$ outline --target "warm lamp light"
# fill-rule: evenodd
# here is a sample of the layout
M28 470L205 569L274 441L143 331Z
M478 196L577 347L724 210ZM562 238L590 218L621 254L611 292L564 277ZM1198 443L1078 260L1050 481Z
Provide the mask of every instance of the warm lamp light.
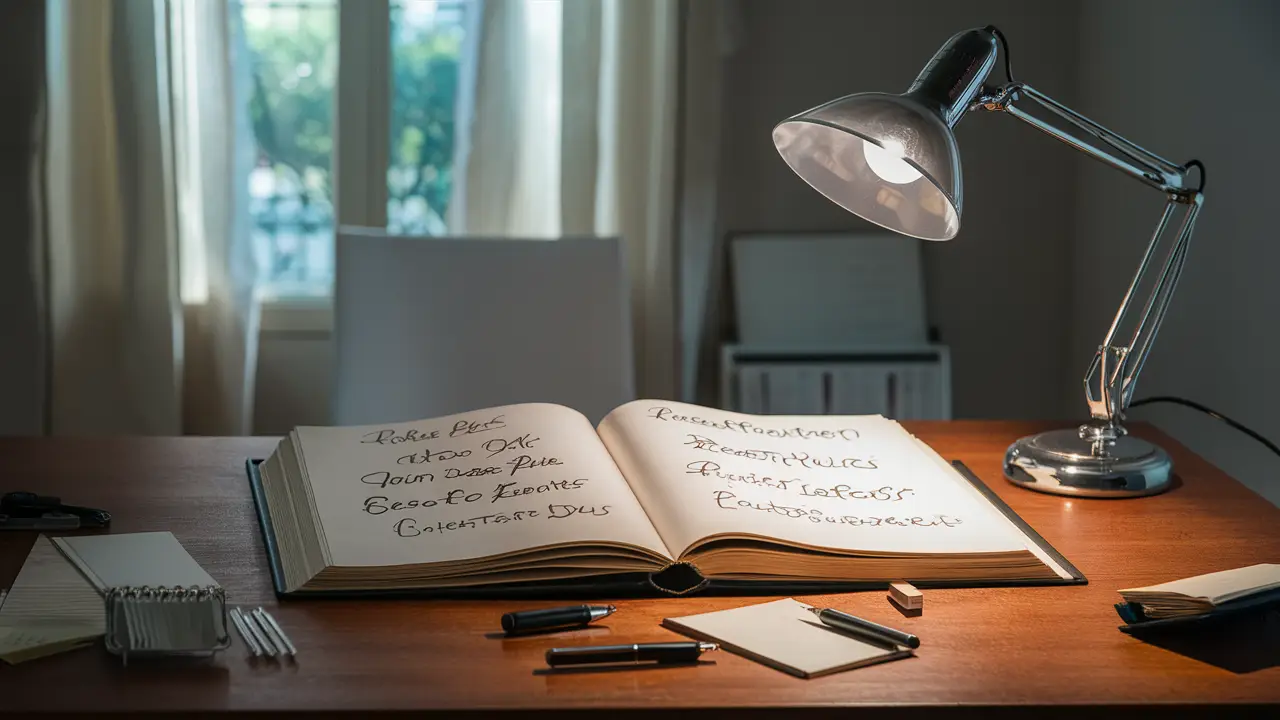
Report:
M1145 150L1013 78L1004 36L990 26L953 35L930 61L904 95L866 93L850 95L795 115L776 126L772 135L778 151L794 172L827 198L864 219L904 235L929 240L950 240L960 229L963 193L960 159L952 129L969 110L1003 111L1166 194L1167 206L1110 329L1085 374L1085 395L1093 419L1075 429L1060 430L1020 439L1007 451L1003 470L1010 482L1036 490L1065 495L1112 497L1151 495L1170 487L1172 463L1164 449L1127 434L1121 422L1181 271L1194 222L1203 202L1204 168L1197 160L1178 165ZM995 65L1000 45L1004 45L1006 83L998 88L984 84ZM1051 122L1027 113L1021 104L1031 100L1053 117ZM1171 220L1180 212L1181 218L1174 241L1162 243ZM1135 300L1140 287L1152 285L1140 310ZM1192 167L1200 168L1200 182L1192 188L1187 178ZM1170 244L1162 263L1152 263L1161 245Z

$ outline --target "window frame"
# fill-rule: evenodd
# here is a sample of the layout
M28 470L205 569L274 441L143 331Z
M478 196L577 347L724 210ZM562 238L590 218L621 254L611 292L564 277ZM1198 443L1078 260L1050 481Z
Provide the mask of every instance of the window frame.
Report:
M390 154L391 72L390 22L391 0L338 0L337 40L338 46L338 68L334 91L333 126L334 232L344 225L386 227L388 191L386 177ZM326 297L276 297L264 299L261 305L261 333L327 333L333 330L333 298Z
M338 69L334 87L333 148L334 235L344 226L387 228L389 191L387 177L391 153L392 74L391 19L392 0L337 0ZM275 334L303 333L311 337L333 330L333 299L331 294L324 296L268 297L261 300L260 333ZM468 13L458 100L459 143L466 144L469 133L465 130L471 118L479 16L483 13L484 0L466 0L474 9Z

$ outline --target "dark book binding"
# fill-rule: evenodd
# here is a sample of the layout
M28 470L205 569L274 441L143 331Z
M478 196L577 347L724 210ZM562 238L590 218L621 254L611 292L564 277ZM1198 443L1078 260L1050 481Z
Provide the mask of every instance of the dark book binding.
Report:
M1122 602L1115 604L1115 609L1125 624L1118 628L1123 632L1135 635L1161 632L1166 630L1177 631L1204 628L1228 621L1243 620L1267 615L1280 610L1280 588L1261 592L1221 604L1209 612L1169 618L1153 619L1147 617L1139 603Z
M499 584L467 587L393 590L311 591L284 592L283 572L258 468L262 460L250 459L245 464L276 595L281 598L359 598L363 597L410 598L530 598L647 597L697 594L710 595L740 595L817 594L883 589L889 586L885 581L811 582L800 581L790 582L715 580L704 578L688 563L676 563L657 573L621 573L573 579ZM952 465L994 507L1013 523L1033 542L1070 574L1070 578L1014 580L994 579L983 580L929 581L900 578L921 588L1076 585L1088 584L1086 577L961 462L953 460Z

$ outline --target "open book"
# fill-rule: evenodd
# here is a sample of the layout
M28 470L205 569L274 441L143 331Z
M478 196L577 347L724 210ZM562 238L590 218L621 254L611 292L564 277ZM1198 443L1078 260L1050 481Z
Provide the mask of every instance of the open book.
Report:
M596 428L578 411L552 404L513 405L423 421L363 427L297 427L258 468L260 510L281 594L452 588L633 576L650 577L657 588L680 593L701 586L687 578L729 583L882 583L899 580L956 584L1081 582L1067 563L1000 511L953 467L896 423L879 416L751 416L672 402L640 400L617 407Z

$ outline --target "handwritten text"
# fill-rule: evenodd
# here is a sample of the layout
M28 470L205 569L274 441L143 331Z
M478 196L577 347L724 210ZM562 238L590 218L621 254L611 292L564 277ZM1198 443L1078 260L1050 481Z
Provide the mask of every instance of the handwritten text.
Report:
M713 491L713 496L718 508L722 510L733 511L745 510L768 513L792 519L805 519L816 524L827 523L869 527L925 527L942 526L950 528L963 524L961 519L950 516L938 514L927 517L917 516L903 517L891 516L885 517L867 516L828 515L816 508L778 504L772 501L756 502L740 498L733 492L722 490Z
M712 439L694 434L689 434L684 444L697 450L783 465L785 467L802 467L808 469L831 468L874 470L878 467L874 459L848 458L837 459L830 457L814 456L802 451L786 453L762 449L737 449L723 445Z
M695 416L677 414L670 407L656 406L649 408L649 417L663 421L693 424L716 429L727 430L744 434L754 434L777 438L818 439L832 439L855 440L860 436L856 429L823 430L810 430L799 427L789 428L768 428L756 426L751 421L728 419L710 420Z

